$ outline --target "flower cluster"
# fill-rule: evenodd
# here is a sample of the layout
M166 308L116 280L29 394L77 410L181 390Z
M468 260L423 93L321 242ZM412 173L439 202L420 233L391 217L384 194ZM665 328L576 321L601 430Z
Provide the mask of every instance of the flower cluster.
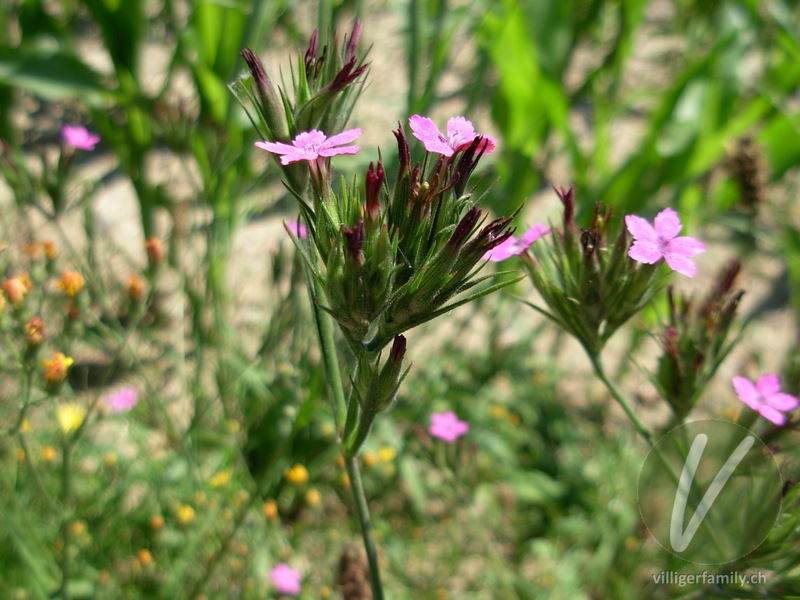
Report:
M513 238L507 217L486 222L485 214L472 202L468 182L482 155L496 148L494 139L476 133L471 123L461 116L450 119L444 136L430 119L416 115L408 121L412 131L428 152L423 162L412 162L410 144L402 125L394 132L399 156L394 185L389 185L382 160L369 165L362 193L343 182L338 193L331 186L330 157L358 153L355 142L362 130L352 128L336 134L324 128L299 132L289 144L281 140L256 142L257 147L279 157L287 175L287 185L298 199L304 220L286 227L326 297L318 300L337 322L357 360L356 374L352 380L359 418L347 421L360 424L344 431L345 444L353 453L361 446L375 416L390 405L403 378L406 341L403 333L468 301L514 282L505 282L457 299L491 276L479 277L475 274L496 249L502 256L520 253L548 230L540 223L519 240ZM287 174L290 168L305 164L311 199L306 199L307 186ZM392 342L391 350L382 362L379 352Z
M529 276L547 304L548 310L535 307L579 340L590 356L596 358L608 339L629 319L640 310L659 289L656 281L659 271L656 264L663 258L672 269L691 277L695 276L696 268L690 257L703 252L705 248L701 242L689 237L677 237L682 227L677 213L669 208L658 214L653 225L641 217L629 214L625 219L626 226L613 235L611 208L596 205L588 229L575 226L575 191L555 189L564 207L562 229L549 237L550 244L537 244L524 263ZM540 237L544 231L540 225L530 235ZM508 255L523 252L517 247L512 247ZM632 245L628 235L633 237Z

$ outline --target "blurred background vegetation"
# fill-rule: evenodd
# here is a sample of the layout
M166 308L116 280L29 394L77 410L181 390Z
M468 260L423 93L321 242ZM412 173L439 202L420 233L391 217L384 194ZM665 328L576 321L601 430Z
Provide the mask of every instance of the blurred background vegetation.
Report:
M544 0L359 2L151 0L12 0L0 3L0 242L4 277L29 272L35 286L27 308L54 324L46 344L76 357L75 370L61 397L93 405L119 380L139 385L144 399L124 420L96 411L78 436L61 435L53 415L55 399L36 387L41 368L24 353L24 312L4 311L0 395L0 598L264 598L273 596L268 570L286 561L304 573L303 598L337 597L336 565L346 539L356 537L343 470L336 462L335 437L307 304L294 290L303 285L299 262L288 243L275 243L259 262L266 275L256 318L242 325L243 292L229 280L241 233L269 219L296 215L278 183L279 171L256 154L252 127L227 87L245 68L238 52L247 45L264 57L274 79L288 60L300 60L311 30L349 32L354 17L361 18L374 70L351 125L370 129L362 114L386 118L380 144L387 165L394 151L389 129L412 114L465 115L500 141L482 176L490 208L506 215L528 200L524 215L534 214L551 185L577 184L580 220L597 201L648 217L667 204L679 210L690 229L729 253L778 265L748 316L755 321L777 310L800 311L800 221L795 207L800 161L800 4L794 0ZM786 597L800 588L797 557L781 546L797 525L785 525L743 568L770 568L777 574L763 590L653 586L649 574L676 566L643 530L636 507L635 482L645 451L594 385L558 353L562 341L511 298L500 296L454 313L443 333L422 327L410 340L414 365L391 415L379 422L363 460L390 598L559 598ZM126 250L104 233L96 199L103 189L122 178L139 208ZM437 446L424 431L431 412L452 409L471 424L470 434L455 446ZM63 164L57 136L62 123L82 123L103 138L97 149ZM86 300L79 318L70 320L64 300L47 282L66 267L86 275ZM800 392L796 315L790 328L773 334L789 341L790 354L770 362L781 367L788 393ZM163 265L146 264L143 242L155 235L168 247ZM53 262L22 251L50 235L60 250ZM126 277L133 272L145 281L148 293L139 305L126 298ZM178 164L187 176L179 194L158 173L164 164ZM336 165L361 173L377 153L366 147L357 158ZM370 102L389 94L396 113Z

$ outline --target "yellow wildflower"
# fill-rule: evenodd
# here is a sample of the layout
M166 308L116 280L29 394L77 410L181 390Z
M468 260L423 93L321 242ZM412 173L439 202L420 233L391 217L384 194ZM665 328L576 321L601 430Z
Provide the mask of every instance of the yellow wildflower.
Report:
M319 491L315 488L311 488L306 492L305 497L306 504L310 507L316 507L320 505L321 501L321 495Z
M387 463L393 461L397 454L395 449L389 446L385 446L379 449L379 457L382 462Z
M286 479L294 485L299 486L304 485L308 481L309 475L307 470L302 464L296 464L288 470L286 474Z
M195 511L191 506L187 505L181 505L177 512L177 515L176 515L178 523L182 525L186 525L190 523L194 520L195 515Z
M225 469L227 470L220 471L211 477L210 481L210 485L214 488L219 488L224 486L228 484L232 476L233 470L231 469Z
M65 434L67 434L78 429L83 423L87 413L86 408L79 404L70 402L59 405L56 410L56 417L60 427Z

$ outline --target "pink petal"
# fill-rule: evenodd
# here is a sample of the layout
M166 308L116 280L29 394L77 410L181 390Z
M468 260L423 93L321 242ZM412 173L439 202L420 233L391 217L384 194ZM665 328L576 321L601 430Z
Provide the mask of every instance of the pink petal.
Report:
M665 260L670 268L679 273L691 278L695 277L696 273L696 266L692 260L682 255L669 252L664 254Z
M671 253L680 254L686 256L693 256L705 252L705 244L693 238L684 236L671 239L667 245L667 251Z
M648 221L636 215L627 215L625 218L626 225L629 232L635 240L639 241L656 242L658 237L655 231Z
M647 264L652 264L658 261L663 256L657 244L650 241L642 240L634 242L628 253L629 257L639 262Z
M326 137L324 133L318 130L312 130L307 132L302 132L296 136L292 143L294 147L302 149L309 149L318 148L326 143Z
M489 260L493 262L500 262L520 253L518 240L512 236L497 246L487 252L482 256L483 260Z
M483 139L483 143L481 143L478 149L485 154L489 154L495 149L497 144L495 139L491 136L485 135L480 135Z
M453 155L454 151L446 141L444 137L431 119L417 115L410 117L409 122L414 136L422 142L428 152L434 152L449 157Z
M783 393L777 393L768 396L766 399L766 404L770 407L774 409L787 412L795 410L800 405L800 401L796 397Z
M447 125L447 141L449 146L455 150L459 149L463 146L471 144L477 135L471 122L462 116L449 118Z
M440 131L433 121L429 118L415 115L409 118L409 123L413 133L413 135L423 142L434 140L439 140L443 137Z
M779 393L781 390L781 384L779 376L775 374L765 374L760 377L756 383L756 389L761 396L766 398L768 396Z
M259 141L254 143L255 146L261 149L277 154L293 153L297 151L297 148L291 145L279 142Z
M359 128L354 128L356 129L347 130L328 138L322 145L323 148L331 148L331 147L352 142L360 136L364 132Z
M662 239L667 240L674 238L680 233L682 226L678 213L669 207L659 213L655 218L654 222L656 234Z
M523 250L528 248L535 242L546 234L550 233L551 229L543 222L538 222L530 228L524 233L522 235L519 241L519 245Z
M356 145L351 146L342 146L335 148L329 148L323 149L319 151L319 155L325 157L329 157L337 155L352 155L357 154L360 150L360 146Z
M768 406L762 406L758 409L757 409L760 414L772 422L776 425L781 426L785 424L788 418L782 413L777 410Z
M754 410L759 410L762 404L761 397L753 383L745 377L737 376L732 379L733 386L740 400Z

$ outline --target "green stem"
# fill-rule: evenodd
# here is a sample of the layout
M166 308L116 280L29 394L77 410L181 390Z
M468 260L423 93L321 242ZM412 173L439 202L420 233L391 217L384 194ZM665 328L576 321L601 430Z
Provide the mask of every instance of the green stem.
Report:
M357 463L357 458L349 453L342 437L345 417L349 413L339 368L331 318L319 307L318 301L323 295L323 290L317 278L306 270L311 301L317 327L328 381L334 398L333 409L339 435L341 448L344 456L369 565L371 586L374 600L384 600L375 542L373 536L366 497ZM350 397L351 404L357 401L354 397ZM358 419L363 423L364 419Z
M70 560L70 522L72 514L70 509L71 495L70 461L71 457L72 440L67 439L63 445L62 452L61 485L61 496L60 501L62 505L62 518L61 529L63 544L60 560L60 566L62 578L59 593L62 600L69 600L68 581L69 583L71 565Z
M347 404L341 378L331 318L319 307L318 299L324 295L321 285L317 278L306 270L311 296L311 302L319 337L327 377L334 399L333 412L339 436L343 434L344 422L347 413Z
M650 432L635 413L625 398L616 386L610 380L606 375L601 361L599 357L588 354L591 361L596 375L604 384L615 400L623 410L633 424L639 434L644 438L651 449L655 443Z
M373 600L384 600L383 590L380 575L376 546L372 531L368 505L356 456L345 457L345 462L353 494L357 514L362 531L362 535L369 565L370 579L373 596Z

